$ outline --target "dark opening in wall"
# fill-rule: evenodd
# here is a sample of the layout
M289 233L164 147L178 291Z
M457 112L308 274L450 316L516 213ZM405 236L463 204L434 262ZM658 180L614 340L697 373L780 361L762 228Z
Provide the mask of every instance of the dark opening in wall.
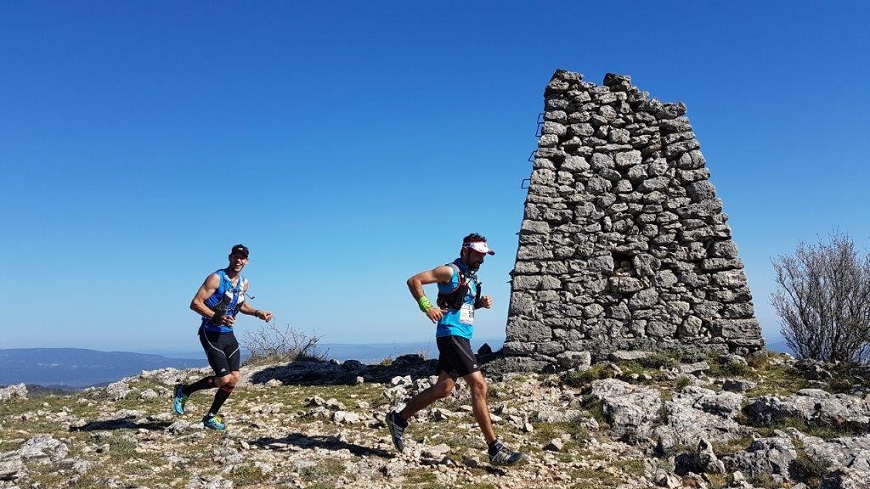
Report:
M712 257L713 255L713 246L716 242L716 240L711 238L703 241L703 245L705 249L705 253L707 257Z
M614 265L614 271L622 274L631 273L633 269L631 264L632 260L632 256L628 253L623 252L619 251L611 251L612 256Z

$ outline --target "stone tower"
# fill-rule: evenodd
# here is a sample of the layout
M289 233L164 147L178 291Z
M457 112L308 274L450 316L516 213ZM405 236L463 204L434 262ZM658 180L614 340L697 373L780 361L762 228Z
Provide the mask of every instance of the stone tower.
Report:
M514 271L504 354L534 369L549 364L569 368L618 350L659 350L679 347L746 354L764 347L741 260L708 170L682 103L662 103L633 86L629 76L607 74L602 87L583 81L581 74L558 70L545 90L545 110L525 207Z

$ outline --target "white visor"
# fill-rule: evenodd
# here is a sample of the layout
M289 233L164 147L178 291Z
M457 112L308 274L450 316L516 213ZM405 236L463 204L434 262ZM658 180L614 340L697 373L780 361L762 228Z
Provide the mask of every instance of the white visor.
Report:
M472 242L464 244L463 243L463 247L472 249L477 252L490 255L494 255L496 253L490 249L485 241L478 241L476 242Z

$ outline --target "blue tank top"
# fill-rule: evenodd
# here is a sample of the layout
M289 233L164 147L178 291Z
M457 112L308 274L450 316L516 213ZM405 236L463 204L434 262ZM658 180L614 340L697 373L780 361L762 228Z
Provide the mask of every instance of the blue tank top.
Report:
M473 332L474 307L477 295L478 283L476 275L468 272L467 266L461 263L460 258L447 265L454 271L449 283L437 283L439 294L450 294L460 286L460 271L466 276L468 289L460 309L448 309L437 325L436 337L455 336L471 339Z
M217 290L204 302L208 307L216 311L224 311L225 315L230 315L234 317L237 315L245 299L244 293L246 281L243 276L240 276L235 288L230 279L226 274L224 269L220 269L215 272L220 278L220 283ZM201 329L209 332L226 333L233 331L232 327L213 322L211 317L202 317Z

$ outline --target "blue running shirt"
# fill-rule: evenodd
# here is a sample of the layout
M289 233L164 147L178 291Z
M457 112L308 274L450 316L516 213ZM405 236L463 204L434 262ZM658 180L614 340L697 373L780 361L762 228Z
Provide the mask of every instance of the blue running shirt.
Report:
M246 279L241 275L236 285L234 288L231 280L226 274L224 269L220 269L215 272L220 277L220 285L213 295L204 302L208 307L216 311L221 310L225 311L225 315L230 315L235 317L240 309L242 304L245 300L244 292L246 283ZM227 333L233 331L232 327L214 323L211 318L202 317L201 329L210 332Z
M462 264L460 258L447 265L454 271L450 281L445 284L437 283L439 294L450 294L460 286L460 271L466 275L468 289L460 309L449 309L438 322L437 326L436 337L456 336L471 339L473 332L473 323L478 283L477 278L467 273L467 266Z

